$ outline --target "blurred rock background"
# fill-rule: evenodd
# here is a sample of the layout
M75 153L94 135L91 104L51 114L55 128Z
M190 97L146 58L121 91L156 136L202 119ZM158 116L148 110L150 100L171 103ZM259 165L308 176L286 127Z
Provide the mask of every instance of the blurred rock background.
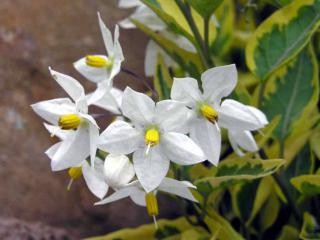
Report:
M75 182L70 192L65 191L68 178L66 172L51 173L49 160L43 152L57 140L50 138L47 132L42 125L42 121L31 111L30 104L43 100L65 96L65 94L48 74L48 65L59 71L73 76L83 83L88 91L94 89L94 85L82 78L73 68L72 62L87 54L104 53L105 51L97 21L97 10L100 12L107 25L113 29L115 24L129 14L130 10L124 10L117 7L117 0L53 0L49 1L39 0L0 0L0 143L0 239L77 239L89 236L103 234L125 227L132 227L151 221L143 208L133 205L129 199L109 205L98 207L92 207L96 199L90 194L82 180ZM124 66L143 76L144 53L147 39L139 30L121 30L120 39L126 59ZM143 90L142 85L128 75L120 74L115 80L115 85L123 89L127 84L138 90ZM173 217L178 214L169 210L172 200L160 201L160 208L166 217Z

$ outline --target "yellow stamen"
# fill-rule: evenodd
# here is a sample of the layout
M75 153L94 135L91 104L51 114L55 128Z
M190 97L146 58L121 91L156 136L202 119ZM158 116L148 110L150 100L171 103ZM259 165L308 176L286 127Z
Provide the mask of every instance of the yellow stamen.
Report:
M67 115L61 116L58 123L61 128L61 129L66 130L76 129L80 124L81 120L79 116L75 114L69 114Z
M69 167L68 173L70 177L71 178L75 180L79 178L80 176L81 178L82 172L82 168L80 167L71 167L70 169Z
M158 205L156 197L153 192L148 192L150 193L147 193L145 197L147 210L149 216L154 216L154 217L158 215L159 214Z
M202 104L200 107L200 112L204 118L205 117L208 121L215 123L218 119L218 112L213 108L209 105L207 104Z
M145 141L146 145L154 146L158 144L159 142L160 137L159 135L159 131L157 129L153 128L152 128L148 130L147 130L145 134Z
M67 190L70 191L73 181L79 179L77 178L81 177L82 173L82 168L80 167L70 167L68 171L68 175L70 176L70 180L67 187Z
M100 68L111 68L112 66L112 61L111 61L100 56L99 56L90 55L86 56L86 64L91 67Z

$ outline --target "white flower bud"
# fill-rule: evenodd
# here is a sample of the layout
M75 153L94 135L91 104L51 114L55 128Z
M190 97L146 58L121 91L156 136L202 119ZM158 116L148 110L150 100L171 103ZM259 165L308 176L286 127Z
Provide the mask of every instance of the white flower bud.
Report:
M123 186L131 181L135 174L133 166L126 155L117 155L109 154L106 158L104 164L104 173L105 179L108 185L113 188L118 188Z

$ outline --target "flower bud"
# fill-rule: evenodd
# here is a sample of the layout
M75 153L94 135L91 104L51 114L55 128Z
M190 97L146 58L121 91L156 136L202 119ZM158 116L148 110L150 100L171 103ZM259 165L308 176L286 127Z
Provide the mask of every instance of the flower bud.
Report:
M113 188L118 188L130 182L134 176L135 174L133 166L126 155L117 155L109 154L106 158L104 164L104 173L105 179L108 185Z

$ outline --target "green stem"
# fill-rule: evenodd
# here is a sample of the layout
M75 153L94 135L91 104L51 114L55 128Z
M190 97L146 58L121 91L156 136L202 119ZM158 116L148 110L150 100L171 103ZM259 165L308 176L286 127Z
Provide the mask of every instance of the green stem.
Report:
M195 23L191 13L190 7L186 2L185 4L180 0L175 0L176 4L177 4L181 11L184 15L190 27L191 31L192 31L198 46L198 51L203 64L205 68L205 69L209 69L211 65L209 60L208 59L207 54L209 54L205 52L205 44Z

